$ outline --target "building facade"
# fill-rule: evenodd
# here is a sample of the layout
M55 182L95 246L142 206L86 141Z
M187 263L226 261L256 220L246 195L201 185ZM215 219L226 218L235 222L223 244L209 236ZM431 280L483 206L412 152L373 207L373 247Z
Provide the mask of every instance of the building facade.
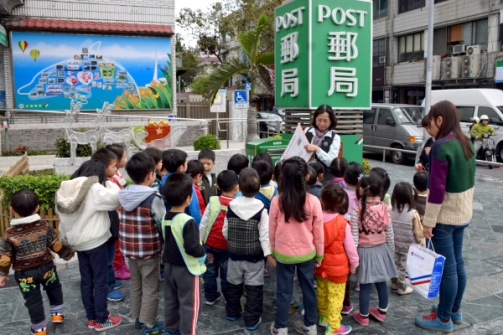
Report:
M70 101L81 101L84 109L94 109L95 105L105 100L111 103L120 101L117 96L129 97L131 101L142 100L142 91L155 87L157 93L162 85L171 96L162 97L162 102L156 102L155 108L176 110L176 62L174 33L175 27L175 0L50 0L2 0L1 21L7 32L8 46L0 47L0 92L5 91L5 107L7 111L19 109L27 110L45 108L60 111L63 104L70 106ZM35 64L48 64L41 72L45 79L35 72L32 79L36 81L36 89L24 83L20 78L31 73L23 73L21 69L29 54L36 63L25 63L33 68ZM70 62L56 54L56 50L69 53ZM79 42L78 51L72 51ZM25 35L31 38L20 41ZM33 103L27 103L27 99L32 99ZM52 71L52 65L59 71ZM52 56L55 64L50 64ZM88 47L86 43L95 43ZM136 61L146 64L141 66ZM122 109L128 106L125 102Z
M434 0L433 80L432 85L433 89L455 88L500 88L496 76L496 63L503 58L501 50L501 40L503 36L500 31L500 0L485 0L481 1L465 0ZM424 97L425 92L427 31L429 6L429 0L373 0L373 47L372 102L382 102L419 104Z

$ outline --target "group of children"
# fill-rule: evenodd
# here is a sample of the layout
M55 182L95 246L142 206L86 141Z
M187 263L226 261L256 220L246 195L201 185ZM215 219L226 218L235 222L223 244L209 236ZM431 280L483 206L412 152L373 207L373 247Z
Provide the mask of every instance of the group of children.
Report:
M288 315L303 307L304 321L295 323L295 329L302 334L316 335L316 323L326 328L326 334L348 334L352 327L341 324L342 316L352 313L349 281L355 282L360 293L360 310L353 313L354 319L363 326L369 325L369 315L384 323L388 306L387 280L392 279L392 289L402 295L413 292L405 284L405 265L408 246L413 243L423 243L421 221L426 201L427 174L419 171L414 177L414 190L409 183L398 183L389 197L390 178L384 169L375 168L365 176L360 164L337 157L329 167L333 180L325 181L323 166L315 161L309 164L297 157L273 164L270 155L258 154L250 164L248 157L237 154L230 158L226 170L216 175L211 172L215 164L215 154L210 150L201 150L197 160L187 161L187 154L175 148L163 152L153 147L135 154L126 162L125 149L117 144L97 150L68 180L63 182L56 194L56 210L60 218L59 241L51 227L38 216L38 197L30 190L19 191L11 197L11 211L15 217L0 244L0 286L4 286L11 265L30 314L32 334L45 335L47 322L43 310L40 286L48 293L52 323L61 323L64 319L63 293L49 249L67 261L77 252L81 277L81 293L89 328L99 332L118 326L123 317L109 314L106 302L125 299L118 279L130 276L130 306L135 328L146 334L195 334L201 300L201 281L204 285L205 304L212 306L223 297L226 304L226 320L237 321L242 315L247 330L256 330L262 322L264 277L269 274L274 293L275 322L271 326L271 334L287 335ZM158 319L160 279L164 278L164 323ZM369 308L371 283L377 287L379 307ZM304 304L294 299L294 278L298 278ZM117 170L124 167L133 183L125 188L126 181ZM247 300L243 307L240 301L244 294Z

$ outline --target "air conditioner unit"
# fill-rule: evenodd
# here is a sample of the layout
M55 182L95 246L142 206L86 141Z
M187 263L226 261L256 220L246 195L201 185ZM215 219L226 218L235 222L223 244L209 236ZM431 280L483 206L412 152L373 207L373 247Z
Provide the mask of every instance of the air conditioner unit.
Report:
M451 73L450 79L456 79L460 76L460 72L462 67L462 58L460 57L448 57L450 58L446 58L446 65L449 69Z
M466 54L469 55L480 55L482 51L480 45L471 45L466 48Z
M466 49L466 46L464 44L461 44L453 46L453 54L457 54L464 53Z
M480 54L476 54L474 55L468 56L463 56L462 59L462 72L461 76L464 78L474 78L478 76L480 71L480 64L481 56Z
M432 80L440 80L441 72L441 56L435 54L432 58ZM427 62L427 58L424 58L424 76L426 79Z
M383 64L386 63L386 56L383 56L379 57L379 64Z
M453 79L452 76L452 70L453 69L449 68L445 70L443 77L444 81L446 79Z

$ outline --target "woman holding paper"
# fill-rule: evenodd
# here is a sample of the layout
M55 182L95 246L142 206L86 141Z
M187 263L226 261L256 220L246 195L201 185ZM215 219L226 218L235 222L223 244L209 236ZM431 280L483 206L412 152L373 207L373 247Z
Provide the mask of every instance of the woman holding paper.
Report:
M425 214L423 220L423 234L425 238L430 238L436 253L446 258L440 286L438 306L434 306L430 315L415 318L416 326L432 331L453 332L453 323L462 323L461 304L467 280L462 253L464 231L472 217L472 207L475 177L475 158L473 146L461 130L459 115L455 106L450 101L442 101L434 105L426 117L431 126L430 133L436 140L431 149L429 156L429 191Z
M324 180L329 181L333 178L329 170L329 167L332 161L339 156L340 146L340 137L334 132L337 125L337 120L332 108L328 105L320 105L314 114L311 123L312 127L308 127L305 131L307 139L312 144L308 144L304 147L306 151L315 153L312 158L321 163L325 169Z

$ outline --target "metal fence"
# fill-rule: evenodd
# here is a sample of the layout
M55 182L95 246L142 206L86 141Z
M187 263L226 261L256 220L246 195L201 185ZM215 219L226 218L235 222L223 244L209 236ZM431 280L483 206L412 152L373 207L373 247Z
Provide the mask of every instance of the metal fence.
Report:
M209 102L203 102L191 102L179 103L177 109L178 117L183 118L206 119L210 121L209 128L209 133L217 135L217 131L218 127L216 120L217 114L211 113L210 108ZM229 119L229 107L228 105L225 113L219 113L218 116L221 119ZM218 131L218 139L225 139L227 135L225 131ZM229 103L227 100L227 104Z
M386 153L387 151L392 152L398 152L415 154L418 152L409 150L395 148L379 146L369 145L363 145L364 148L379 149L383 150L383 162L387 161L386 160ZM491 162L479 160L476 160L476 164L489 166L498 167L503 167L503 163Z

